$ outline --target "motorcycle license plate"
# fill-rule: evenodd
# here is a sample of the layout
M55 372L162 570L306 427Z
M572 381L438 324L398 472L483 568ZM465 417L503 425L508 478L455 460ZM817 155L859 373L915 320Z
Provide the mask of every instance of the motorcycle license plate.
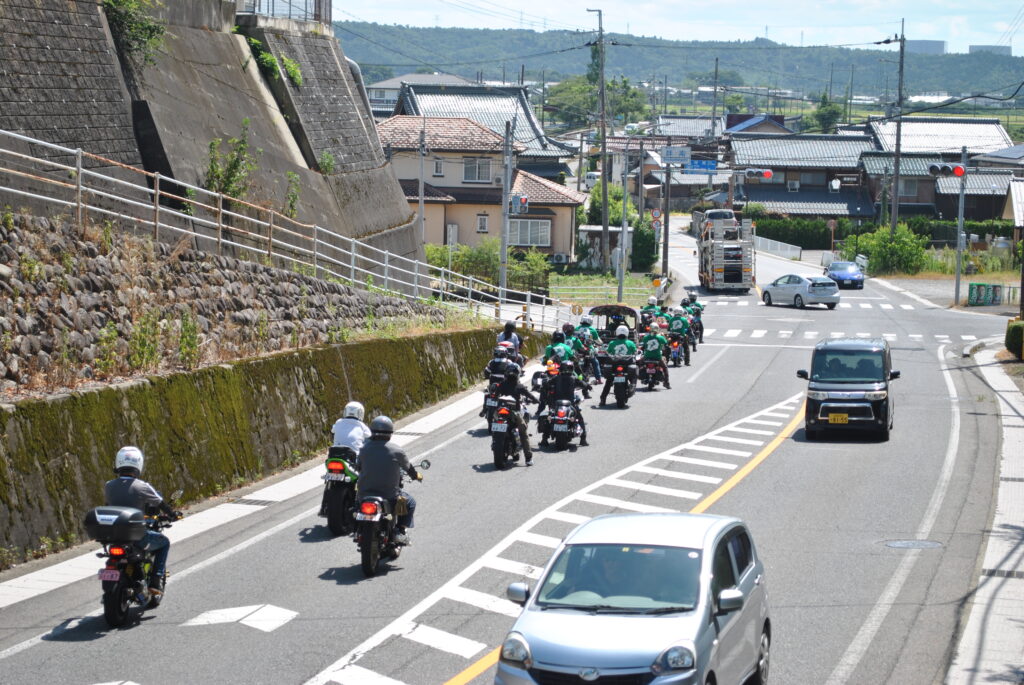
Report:
M364 514L360 512L356 512L354 515L354 519L361 521L376 521L381 519L381 513L373 514Z
M849 420L848 414L837 414L833 413L828 415L828 420L830 424L848 424Z
M349 476L345 474L328 473L323 476L323 480L330 481L349 482L350 478Z
M568 424L554 424L552 429L556 432L568 432L569 428Z
M614 379L614 383L625 383L627 379L623 376L616 376Z
M492 432L507 432L508 427L508 423L496 423L498 422L492 424Z
M120 571L113 569L101 569L98 573L99 580L104 581L112 581L117 582L120 578Z
M496 399L489 398L485 398L485 405L488 406L497 406L498 403Z

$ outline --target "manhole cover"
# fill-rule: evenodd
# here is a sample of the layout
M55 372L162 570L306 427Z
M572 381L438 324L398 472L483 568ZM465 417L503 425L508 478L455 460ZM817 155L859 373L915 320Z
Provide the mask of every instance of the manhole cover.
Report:
M885 545L893 548L914 549L930 549L942 547L942 543L935 541L914 539L916 540L895 540L887 541Z

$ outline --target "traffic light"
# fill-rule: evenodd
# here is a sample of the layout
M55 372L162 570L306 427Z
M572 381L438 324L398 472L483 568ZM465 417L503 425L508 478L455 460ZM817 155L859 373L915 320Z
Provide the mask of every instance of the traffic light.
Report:
M941 176L946 177L950 176L961 177L965 175L965 167L959 164L939 163L933 163L929 165L929 175L936 177Z
M749 168L745 170L745 178L756 178L771 179L773 176L773 171L770 169L761 169Z
M510 213L515 214L526 214L529 210L528 195L513 195L511 199L511 204Z

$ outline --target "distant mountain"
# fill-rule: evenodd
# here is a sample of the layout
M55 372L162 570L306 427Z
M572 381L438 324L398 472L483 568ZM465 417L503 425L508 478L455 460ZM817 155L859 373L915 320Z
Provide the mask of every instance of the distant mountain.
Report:
M898 54L892 50L786 46L766 39L728 42L682 41L607 33L606 72L608 79L623 74L633 81L668 78L669 85L676 87L708 83L717 56L721 74L737 73L745 85L774 87L808 93L828 91L830 80L835 98L843 96L853 75L853 94L884 95L887 86L890 100L895 98ZM589 42L596 40L596 34L565 31L502 30L398 26L358 22L335 22L335 32L347 54L371 74L388 74L387 65L395 76L422 68L458 74L469 78L500 79L517 80L523 65L529 81L539 79L542 69L549 80L586 72L590 57ZM1009 95L1024 78L1024 58L984 53L936 55L907 54L905 61L905 93L947 92L952 95L1001 91Z

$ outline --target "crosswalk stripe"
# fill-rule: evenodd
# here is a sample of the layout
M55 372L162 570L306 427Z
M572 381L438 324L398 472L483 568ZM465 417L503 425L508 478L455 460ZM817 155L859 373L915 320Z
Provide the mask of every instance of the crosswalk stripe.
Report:
M484 559L483 562L486 566L493 569L527 577L534 579L538 579L543 572L543 568L524 563L496 556Z
M871 333L861 332L857 332L855 337L863 338L867 338L871 337Z
M782 418L786 419L790 418L788 414L777 412L762 412L757 416L765 416L777 418ZM747 422L752 421L751 419Z
M818 337L818 332L816 331L805 331L803 335L804 339L812 339Z
M744 301L738 301L737 304L739 306L747 306L749 305L749 301Z
M328 682L338 683L341 685L405 685L402 681L396 680L357 665L350 664L329 675Z
M840 338L845 337L845 332L830 332L830 334L829 334L831 338Z
M684 463L697 466L702 466L710 468L716 468L726 470L735 470L736 465L724 462L672 455L659 457L661 459L678 463ZM721 450L727 452L732 450Z
M704 334L705 336L709 336L715 333L716 329L711 328L709 329L705 329Z
M588 517L570 513L556 510L545 513L546 518L557 520L569 523L578 524L583 523L591 519Z
M790 338L792 335L792 331L786 330L780 330L777 335L781 338Z
M901 304L900 307L905 310L912 310L914 309L913 305L905 304Z
M908 337L914 340L922 340L923 336L920 334L909 334Z
M728 338L733 338L738 336L742 331L741 329L731 329L727 330L723 337Z
M706 439L718 440L731 443L755 446L760 446L764 444L764 441L741 438L736 438L717 434L715 435L708 435Z
M879 305L882 309L888 310L892 310L893 309L893 305L884 303Z
M767 329L757 329L752 332L751 337L754 338L760 338L764 337L767 332Z
M677 510L618 499L585 493L577 497L579 500L611 507L641 512L673 512Z
M966 341L972 341L977 339L976 336L972 335L962 335L961 338L962 339Z
M461 656L467 659L471 658L487 647L486 644L425 625L413 623L411 629L407 631L401 631L401 635L405 638L436 649Z
M768 431L764 430L739 427L735 426L729 429L731 431L751 434L762 435L767 435L774 436L776 433L776 431Z
M632 470L672 478L710 484L717 484L721 482L721 478L699 475L644 466L638 466Z
M560 544L560 539L550 536L527 532L518 536L517 540L519 541L537 545L554 549Z
M490 612L503 614L512 618L517 618L522 610L520 606L508 600L486 593L455 585L444 594L449 599L471 605Z
M611 479L604 482L604 485L609 485L669 496L687 499L699 499L702 495L701 493L641 483L620 479Z
M889 333L885 333L884 335L883 333L883 338L887 341L891 342L896 340L897 336L895 334Z
M860 303L860 308L863 309L868 309L872 308L872 304L868 303Z
M751 423L759 425L777 426L782 426L784 422L774 421L769 421L757 419L747 419L744 423Z
M848 308L852 308L852 306L850 303L840 302L839 307L844 309Z

